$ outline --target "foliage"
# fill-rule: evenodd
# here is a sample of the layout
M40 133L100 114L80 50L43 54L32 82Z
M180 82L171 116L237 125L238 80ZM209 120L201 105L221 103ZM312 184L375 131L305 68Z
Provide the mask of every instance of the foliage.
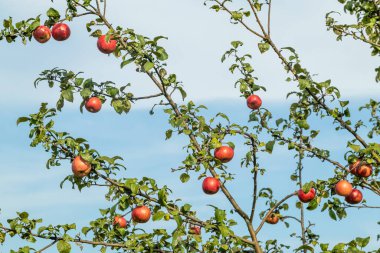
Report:
M230 0L208 0L205 4L218 13L226 13L232 24L241 26L258 39L258 51L263 54L271 50L278 56L288 76L286 81L297 83L297 88L288 94L294 100L289 109L289 114L279 118L266 109L252 110L249 116L249 125L244 126L231 122L227 115L220 113L209 119L201 114L207 107L186 100L186 93L176 74L167 73L168 52L159 44L166 37L160 36L151 39L132 30L112 26L106 17L106 1L88 0L67 0L67 8L64 15L52 8L47 11L45 25L50 27L57 22L68 21L87 15L92 17L85 27L92 37L98 37L103 34L99 26L107 29L107 38L117 39L118 45L113 56L119 60L121 69L133 65L137 72L148 76L159 93L139 98L127 90L131 84L120 86L111 81L96 82L90 78L84 78L82 73L56 68L44 70L33 84L37 87L46 83L50 87L60 87L55 109L43 102L38 112L18 119L17 124L28 123L30 128L31 147L41 146L51 155L46 164L47 169L64 165L64 161L72 162L76 156L80 156L92 166L89 176L80 178L70 175L62 180L61 187L66 183L79 190L88 187L108 187L105 199L109 201L109 207L100 210L100 217L90 223L88 227L79 228L74 224L52 225L40 225L42 219L30 219L28 213L22 212L5 224L0 224L0 243L5 244L10 237L17 236L31 243L41 240L49 241L48 247L55 246L60 253L70 253L74 245L91 245L105 252L107 248L125 252L287 252L290 246L273 238L261 238L259 233L266 220L274 214L289 228L288 218L299 222L300 232L290 235L299 239L299 246L292 250L296 252L362 252L373 237L356 238L347 243L340 243L333 246L322 242L312 229L314 224L305 225L304 214L305 209L312 211L319 209L333 220L339 220L347 217L346 209L352 207L337 197L333 186L343 178L349 179L355 188L360 187L380 196L380 144L371 141L380 134L379 102L373 99L359 109L364 112L369 111L370 120L366 122L352 120L348 101L342 100L340 92L329 80L316 80L313 74L302 65L301 58L293 47L284 47L280 50L272 39L270 29L271 1L248 0L244 3ZM165 185L159 187L154 179L146 177L141 179L120 177L118 171L126 169L120 156L109 157L92 148L84 138L72 136L68 133L55 130L53 122L67 102L74 103L75 98L80 98L80 110L82 111L87 99L96 96L104 103L108 102L118 114L127 113L132 109L132 104L144 99L159 97L163 99L157 106L162 107L168 118L170 128L165 131L166 139L170 139L174 134L187 136L189 141L185 149L188 155L174 171L179 173L180 180L185 184L193 174L200 179L210 175L221 180L221 190L231 205L230 209L213 206L214 212L207 220L200 220L190 204L170 199L171 190ZM296 207L300 212L300 218L286 215L290 207L287 201L295 196L297 192L290 192L281 199L275 199L270 186L258 188L258 182L266 169L259 163L262 154L271 155L276 146L286 146L299 162L289 180L306 193L312 188L316 189L317 197L307 204L298 201ZM377 1L340 1L344 6L344 11L357 16L357 25L339 25L330 12L326 17L327 28L336 32L339 40L349 36L370 44L374 56L379 56L379 5ZM227 165L214 157L213 150L223 145L235 148L234 143L228 141L230 136L239 136L244 139L247 152L241 161L241 167L247 168L253 176L252 209L247 212L242 209L228 189L230 183L234 178ZM222 62L230 62L229 72L238 76L234 86L239 89L243 99L257 92L265 92L265 86L259 84L252 62L253 53L242 53L245 49L243 41L232 41L231 46L222 57ZM338 161L332 159L329 150L314 145L321 130L310 124L312 118L329 119L333 122L336 131L344 131L350 134L345 157ZM151 231L143 231L136 222L124 229L113 225L115 215L128 216L133 208L143 205L148 206L153 215L151 220L174 224L175 228L171 231L165 227ZM12 18L4 20L0 40L4 39L9 43L17 42L18 37L24 44L32 39L33 32L41 23L40 16L14 23ZM334 176L325 180L317 178L309 182L302 182L303 161L307 158L329 163L334 171ZM365 178L352 174L347 166L358 159L374 169L370 177ZM238 224L246 227L246 234L240 236L233 230ZM193 226L200 226L206 235L197 235L188 229ZM26 246L12 252L36 252L33 248ZM252 18L259 27L258 31L248 25L246 21ZM179 94L184 101L176 103L172 94ZM265 200L265 208L256 206L259 199ZM258 15L266 13L267 19L266 25ZM372 208L364 201L358 208ZM231 214L236 214L242 218L238 221L231 218ZM360 136L359 131L367 131L365 136Z

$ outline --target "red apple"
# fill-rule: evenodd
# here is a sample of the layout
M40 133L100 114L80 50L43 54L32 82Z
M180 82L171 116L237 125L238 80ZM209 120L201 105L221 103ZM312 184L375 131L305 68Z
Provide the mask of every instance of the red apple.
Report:
M220 188L220 181L217 179L213 177L206 177L203 182L202 187L204 192L209 195L214 194L218 192Z
M102 53L109 54L113 52L114 52L117 46L117 41L110 38L110 39L107 43L106 39L106 35L102 35L98 38L97 45L98 48Z
M262 101L260 97L256 95L251 95L247 98L246 103L247 101L247 105L250 109L255 110L259 109L261 107L262 103Z
M190 226L189 230L189 234L200 235L201 233L201 227L197 226Z
M86 176L90 173L91 169L91 165L80 156L76 156L73 161L72 164L72 170L74 175L81 178Z
M266 218L265 222L269 223L270 224L277 224L279 220L279 216L276 214L272 213L271 215Z
M348 202L350 204L357 204L361 202L363 198L363 195L360 190L356 189L353 189L351 193L347 196L345 198L346 202Z
M222 146L220 147L215 149L214 152L214 157L219 160L223 163L227 163L227 162L231 161L234 156L234 151L231 147L227 146Z
M97 97L92 97L85 101L85 107L87 110L88 111L92 113L95 113L101 110L102 105L102 101Z
M355 163L351 164L350 163L349 169L351 173L357 176L357 170L361 163L360 159L359 161L358 159Z
M361 161L362 160L357 160L355 163L351 164L349 168L351 173L359 177L369 177L372 173L372 167L371 165Z
M114 219L113 225L116 226L118 226L122 228L126 228L127 226L127 222L125 218L121 216L115 216Z
M59 41L63 41L69 38L71 33L69 26L63 23L58 23L54 25L52 29L52 35L55 40Z
M139 206L135 208L134 208L132 212L132 217L133 221L137 222L138 223L146 223L150 218L151 214L150 209L146 206Z
M41 25L42 26L38 26L33 32L33 37L40 43L46 43L51 37L51 32L49 28L45 26Z
M335 186L335 191L338 195L343 196L347 196L351 193L353 188L351 184L351 183L347 182L349 181L344 180L340 180Z
M306 203L310 202L311 201L315 198L316 194L316 192L314 188L311 188L309 192L307 193L306 193L301 189L299 189L298 193L298 197L301 202Z

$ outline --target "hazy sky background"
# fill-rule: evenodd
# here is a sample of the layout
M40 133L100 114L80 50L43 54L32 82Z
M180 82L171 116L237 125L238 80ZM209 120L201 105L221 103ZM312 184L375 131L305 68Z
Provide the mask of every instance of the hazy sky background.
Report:
M98 209L110 206L103 198L103 191L99 189L87 189L80 193L71 189L68 184L63 190L59 189L59 183L71 170L69 164L48 171L44 168L47 156L41 148L31 149L27 138L29 129L25 126L16 127L15 123L17 118L37 111L41 102L56 102L58 92L42 87L35 89L32 83L42 70L58 67L84 72L84 77L91 77L96 81L112 80L119 84L133 83L132 90L137 96L157 93L152 84L144 75L136 74L131 66L121 71L115 59L98 52L95 39L88 36L83 21L71 22L72 35L68 41L61 43L51 40L45 45L33 41L24 46L20 43L8 44L2 41L0 48L1 66L0 133L0 206L2 210L0 222L15 216L15 211L28 211L32 217L43 217L46 224L56 224L77 222L81 227L98 216ZM229 65L220 63L221 55L229 48L231 40L244 40L245 50L253 55L253 62L260 84L266 86L268 93L260 93L265 106L278 116L286 116L287 107L286 92L296 85L285 82L286 75L276 56L271 52L261 55L257 49L257 40L240 27L231 25L226 15L213 12L203 5L203 1L185 0L180 1L170 0L108 1L108 16L113 24L133 28L139 33L152 37L159 35L168 36L169 40L163 43L170 55L168 71L177 74L187 90L190 99L207 105L211 111L205 114L211 116L220 111L226 112L234 122L246 124L249 112L234 85L236 78L227 71ZM74 104L67 106L57 118L56 129L70 132L73 136L84 137L104 155L122 155L128 168L124 176L139 177L146 175L157 179L160 185L167 185L174 190L173 199L179 197L193 205L201 218L208 218L214 212L206 204L214 203L225 209L230 207L222 195L206 196L202 193L201 182L194 177L187 184L181 185L178 174L169 174L171 168L178 166L184 157L182 147L187 143L185 138L177 137L165 142L164 132L168 127L166 115L157 110L155 116L149 116L148 112L154 101L138 103L127 116L118 116L106 106L99 114L80 113L78 109L80 101L76 100ZM378 85L374 81L374 69L378 64L378 59L370 57L370 50L366 45L347 39L342 42L336 42L333 33L325 31L324 14L332 10L341 11L341 6L334 1L273 1L272 37L279 47L290 46L296 48L305 66L321 80L332 79L333 83L341 89L343 97L350 100L357 106L365 103L371 97L377 99L380 94ZM380 218L378 210L358 210L350 209L348 218L338 223L327 217L327 213L307 212L307 218L317 224L315 231L321 235L321 242L347 242L355 237L373 235L371 247L376 249L380 243L375 241L375 232L380 230L376 223ZM262 156L259 164L269 170L260 183L260 187L271 184L278 199L297 188L288 179L295 168L294 154L277 147L272 157ZM239 161L246 150L241 139L234 139L237 157L228 165L237 175L237 181L228 187L245 209L249 208L248 198L251 191L251 182L248 171L239 168ZM11 16L16 20L35 16L52 5L50 1L10 1L0 0L0 20ZM322 132L317 144L331 149L333 157L342 162L348 136L344 133L330 132L331 120L319 121ZM288 231L282 223L276 226L265 225L259 239L264 240L275 238L294 245L295 240L287 237L293 232L299 232L298 224L292 223ZM331 166L315 161L306 160L305 181L333 175ZM0 248L0 253L22 246L18 240L10 240ZM378 197L364 191L370 205L379 205ZM65 1L56 1L55 8L61 9ZM142 226L148 228L160 225L155 222ZM363 117L353 110L354 118ZM296 199L288 202L293 208ZM246 233L241 229L237 229L239 234ZM47 243L37 244L37 249ZM45 252L56 252L54 248ZM86 248L84 252L92 252Z

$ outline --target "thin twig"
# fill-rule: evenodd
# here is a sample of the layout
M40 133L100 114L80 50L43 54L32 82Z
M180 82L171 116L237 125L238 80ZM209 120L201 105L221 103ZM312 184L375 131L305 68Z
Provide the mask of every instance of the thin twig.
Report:
M297 193L298 192L294 192L286 196L272 207L267 213L262 220L260 224L256 230L255 233L258 234L263 226L266 220L273 212L276 209L283 203L290 198L296 195Z

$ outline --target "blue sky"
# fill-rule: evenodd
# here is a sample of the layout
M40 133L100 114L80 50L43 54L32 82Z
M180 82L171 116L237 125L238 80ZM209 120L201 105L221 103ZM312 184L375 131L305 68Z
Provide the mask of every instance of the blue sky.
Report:
M28 130L26 126L15 127L17 118L37 111L41 102L54 102L57 97L56 91L41 87L34 90L33 81L42 70L58 67L85 72L84 76L100 81L111 80L119 84L133 83L132 90L137 96L156 93L152 84L142 75L135 73L132 67L122 70L114 59L99 53L96 48L96 41L88 36L82 21L71 22L72 37L64 43L52 41L43 45L33 42L27 45L2 43L0 48L1 64L0 73L1 77L0 144L0 193L1 221L14 216L16 211L27 211L34 217L43 217L45 222L54 224L77 222L82 226L98 216L98 209L109 205L102 197L103 191L99 189L89 189L79 193L67 187L59 190L59 183L70 171L70 164L50 170L44 169L47 156L41 148L31 149L27 138ZM284 100L286 93L294 86L284 81L286 77L276 56L271 53L260 55L256 48L257 40L245 33L240 27L229 25L227 16L214 13L204 6L202 1L149 0L131 1L119 0L108 3L109 17L112 23L134 28L140 33L152 36L164 35L170 38L164 44L170 56L168 70L176 73L183 82L191 100L207 105L210 109L206 116L211 116L219 111L226 112L235 121L246 125L249 112L233 86L235 78L227 71L228 65L220 63L220 58L232 40L243 40L254 57L253 62L262 85L267 86L268 92L260 94L264 101L264 107L269 108L276 115L285 117L288 101ZM66 107L57 119L57 128L85 138L90 141L91 145L106 155L122 155L127 166L126 176L137 177L148 175L176 190L172 198L179 197L192 204L202 218L208 217L213 211L205 204L216 204L223 208L229 207L222 195L206 196L201 192L201 183L193 177L185 186L180 183L178 174L169 174L171 169L179 164L184 157L182 149L187 140L180 136L165 142L164 132L168 128L166 115L157 110L155 115L150 116L148 112L154 101L138 103L127 116L118 116L106 106L99 114L78 113L79 100ZM275 41L281 46L291 46L296 48L306 66L322 80L331 79L341 90L344 98L352 100L353 104L359 105L380 95L378 88L374 81L374 69L378 63L370 54L368 47L352 40L336 43L334 36L324 28L324 14L332 10L340 10L340 6L333 1L328 2L295 0L290 3L283 1L274 4L272 33ZM337 223L318 211L307 212L307 218L317 223L316 232L321 234L321 241L334 243L351 240L356 236L374 235L380 228L375 224L380 218L378 210L349 210L349 218ZM268 170L259 186L272 185L277 199L296 189L288 179L294 168L293 154L277 148L271 157L263 156L260 164ZM37 15L51 5L51 1L10 1L0 0L0 19L11 16L16 20ZM237 182L228 186L243 206L248 209L248 194L251 190L249 173L238 166L244 150L241 139L232 139L237 144L236 157L228 166L237 174ZM318 141L319 145L332 149L334 158L342 161L348 135L329 132L330 120L316 122L324 130ZM294 241L287 236L300 228L293 222L291 228L284 233L284 225L264 226L260 239L277 238L293 245ZM305 179L325 178L332 175L331 166L315 161L307 160ZM18 240L10 241L0 248L0 253L6 252L21 245ZM365 192L369 205L379 205L378 199L369 193ZM57 1L56 8L61 8L64 1ZM380 243L373 241L371 247L376 248ZM288 203L294 208L295 198ZM161 224L149 223L146 228ZM354 118L362 117L355 111ZM364 220L359 217L373 217Z

